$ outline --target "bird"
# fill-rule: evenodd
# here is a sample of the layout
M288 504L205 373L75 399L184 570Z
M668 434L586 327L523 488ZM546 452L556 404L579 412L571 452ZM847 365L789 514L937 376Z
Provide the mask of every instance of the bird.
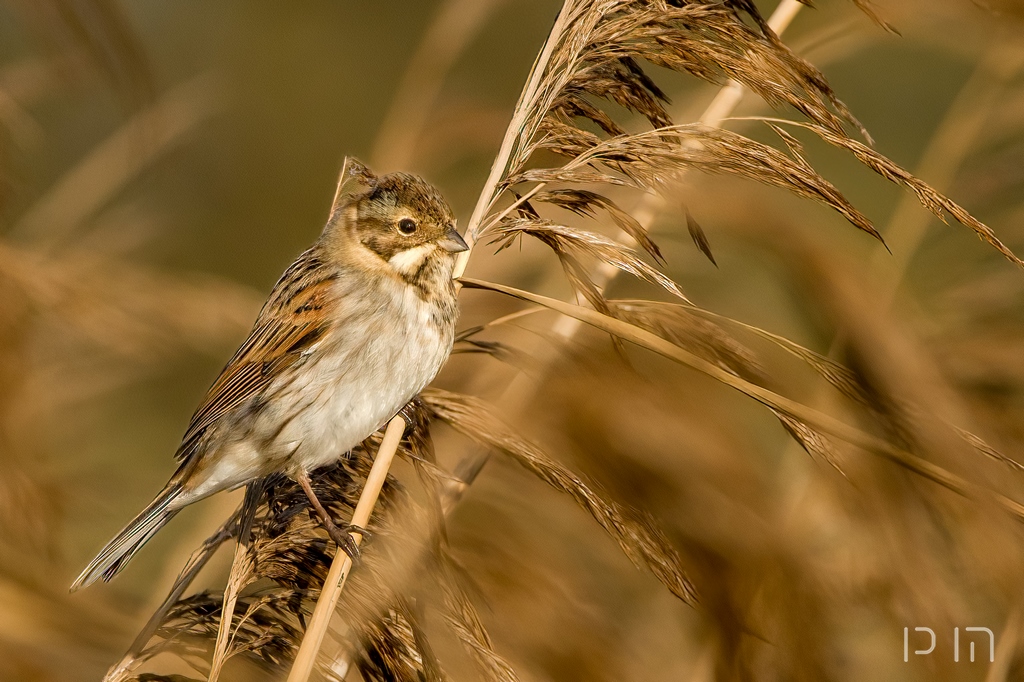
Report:
M437 374L451 353L458 319L457 289L452 276L458 255L469 248L457 230L454 213L439 191L418 176L397 172L379 176L354 158L346 158L327 223L317 241L288 267L271 292L250 333L218 376L191 418L175 457L180 465L156 498L104 547L72 584L72 591L118 574L139 550L184 507L222 491L233 489L278 472L297 480L334 541L347 552L355 551L351 536L337 527L312 490L310 472L335 462L397 415Z

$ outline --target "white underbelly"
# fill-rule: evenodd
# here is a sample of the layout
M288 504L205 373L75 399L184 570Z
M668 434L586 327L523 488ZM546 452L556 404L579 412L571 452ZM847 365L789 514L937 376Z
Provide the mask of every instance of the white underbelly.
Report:
M285 390L294 416L276 439L274 451L291 453L288 468L301 468L308 471L336 461L382 426L432 380L450 351L450 341L443 340L424 315L409 315L403 324L393 319L391 335L368 334L363 338L346 337L333 348L327 348L320 359L308 365L303 382Z

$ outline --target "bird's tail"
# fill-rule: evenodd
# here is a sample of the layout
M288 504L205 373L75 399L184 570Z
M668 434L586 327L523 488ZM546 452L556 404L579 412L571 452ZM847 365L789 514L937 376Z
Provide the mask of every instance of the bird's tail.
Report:
M108 543L84 570L70 587L72 592L92 584L101 577L106 582L119 573L140 548L177 513L178 509L169 508L171 504L181 491L181 484L171 484L163 491L116 536Z

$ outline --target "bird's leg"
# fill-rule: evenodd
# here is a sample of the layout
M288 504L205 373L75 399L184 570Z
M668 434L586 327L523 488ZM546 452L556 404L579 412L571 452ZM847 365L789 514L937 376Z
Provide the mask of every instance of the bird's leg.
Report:
M355 562L359 560L360 554L359 547L350 532L359 532L364 538L369 534L364 529L350 525L340 529L335 523L312 489L311 481L307 472L301 471L296 475L296 479L302 488L332 540Z

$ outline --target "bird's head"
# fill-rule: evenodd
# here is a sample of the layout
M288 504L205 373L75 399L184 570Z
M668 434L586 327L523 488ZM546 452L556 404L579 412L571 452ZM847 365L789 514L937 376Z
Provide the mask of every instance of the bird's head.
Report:
M346 171L362 191L339 193L329 226L344 227L348 235L403 276L412 277L430 260L454 264L455 254L467 250L468 246L456 229L456 223L452 210L438 190L419 177L404 173L393 173L377 177L355 160L347 159Z

